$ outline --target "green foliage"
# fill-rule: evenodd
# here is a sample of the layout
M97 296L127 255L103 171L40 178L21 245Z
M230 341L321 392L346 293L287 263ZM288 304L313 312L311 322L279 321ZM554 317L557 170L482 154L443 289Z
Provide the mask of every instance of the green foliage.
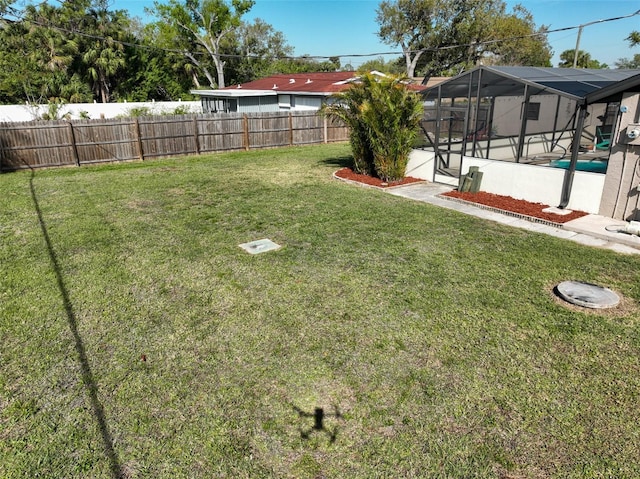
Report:
M159 115L161 116L180 115L186 115L192 113L189 105L180 105L171 110L155 109L153 107L143 106L132 107L125 110L126 111L117 117L119 118L130 118Z
M232 0L230 4L222 0L188 0L184 3L178 0L170 0L165 4L155 1L153 10L148 10L160 18L157 25L162 37L168 46L182 50L184 55L194 66L205 74L211 87L223 88L226 84L224 69L226 63L222 56L222 43L232 32L241 26L241 17L253 7L255 0ZM208 62L212 63L217 75L215 80ZM206 60L200 59L202 54Z
M282 32L275 31L272 26L260 19L256 19L251 23L241 22L240 26L229 34L224 44L225 50L231 56L226 59L225 67L228 72L229 83L242 83L271 75L277 72L278 68L289 56L293 55L293 47L287 43ZM284 71L280 73L293 73L290 71Z
M492 40L500 40L499 42L486 46L486 52L482 55L489 58L482 58L485 64L489 62L502 65L551 67L551 49L545 35L531 36L534 32L546 33L547 27L543 26L537 29L532 15L522 5L518 4L513 9L513 13L500 15L494 19Z
M362 105L369 101L370 91L365 87L363 83L355 83L347 90L334 96L331 103L323 105L321 113L330 118L340 119L348 128L353 159L353 168L356 172L369 175L375 174L374 163L374 156L369 140L367 127L362 116ZM368 75L366 74L362 76L367 81Z
M398 180L404 177L409 156L418 132L419 122L423 115L423 109L420 97L408 89L400 77L386 77L380 78L368 75L363 78L363 83L370 92L370 98L361 105L361 115L366 126L369 144L373 152L375 173L380 178L386 181Z
M140 106L138 107L133 107L126 109L124 113L117 117L122 118L150 116L154 114L152 108L144 106Z
M324 107L322 111L327 116L341 119L350 129L350 140L353 154L355 171L366 174L372 174L386 181L398 180L404 177L409 154L416 138L423 111L420 97L408 89L404 79L400 77L365 74L347 90L335 96L334 103Z
M70 119L71 115L69 112L64 112L65 102L60 100L55 101L51 101L47 103L47 108L45 113L41 114L40 119L49 121L53 120Z
M191 113L192 113L191 110L190 106L186 105L182 105L175 108L168 114L175 115L185 115Z
M620 58L615 64L616 68L627 69L640 69L640 54L635 54L632 59L624 58ZM634 31L625 39L630 42L630 47L632 48L640 44L640 31Z
M476 65L481 59L487 58L491 61L510 64L549 66L551 51L546 39L545 26L537 30L532 16L522 5L516 5L511 13L506 12L506 3L502 0L383 0L377 9L377 20L380 26L378 35L383 42L393 46L399 45L403 49L407 76L413 77L416 70L426 76L454 73ZM522 37L540 32L539 36L506 40L514 35Z
M582 50L579 50L576 65L577 68L602 69L608 68L608 64L601 64L598 60L592 59L590 54ZM572 68L574 63L575 49L564 50L560 55L560 61L558 66L562 68Z
M399 75L403 74L405 69L401 62L394 60L385 61L382 57L378 57L380 58L370 60L361 64L358 68L358 72L365 73L375 71L377 71L388 74Z
M632 59L624 58L620 58L615 64L616 68L623 69L640 69L640 54L635 54Z

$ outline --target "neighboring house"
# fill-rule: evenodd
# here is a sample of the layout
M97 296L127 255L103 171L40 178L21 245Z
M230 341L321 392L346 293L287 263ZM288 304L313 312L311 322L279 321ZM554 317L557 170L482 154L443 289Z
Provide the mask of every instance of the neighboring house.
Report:
M421 176L432 181L458 185L472 167L482 173L480 190L570 209L576 209L619 219L640 219L640 198L636 173L640 168L640 139L630 138L627 133L635 131L640 118L640 70L599 70L556 68L480 66L422 92L426 106L424 122L425 146L414 154L414 164L420 165Z
M258 112L301 111L316 111L326 102L331 95L344 91L354 82L358 81L358 72L329 72L282 74L272 76L246 83L213 90L192 90L191 93L201 96L203 113ZM424 89L419 85L412 85L412 89L419 90ZM384 75L374 70L373 74Z

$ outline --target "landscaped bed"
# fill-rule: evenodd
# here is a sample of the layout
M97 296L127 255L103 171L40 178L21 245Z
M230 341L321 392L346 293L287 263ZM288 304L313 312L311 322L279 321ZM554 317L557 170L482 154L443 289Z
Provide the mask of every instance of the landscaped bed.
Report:
M514 198L481 191L477 192L462 192L453 190L442 194L444 196L461 200L467 202L487 206L494 209L509 212L540 219L555 223L561 224L584 216L588 213L581 211L572 211L562 214L546 211L549 205ZM344 167L335 172L335 176L353 182L385 189L386 188L403 186L426 181L416 178L408 177L392 182L385 182L373 176L356 173L350 168Z
M587 215L587 213L582 211L572 211L568 210L562 213L552 212L548 211L550 205L518 199L509 196L499 195L481 191L477 192L462 192L455 190L449 192L443 193L443 196L459 199L468 202L487 206L499 210L506 211L544 220L555 223L561 224Z
M103 478L235 478L242 477L313 478L429 477L526 478L639 477L640 328L638 322L640 258L589 247L393 196L372 188L355 188L331 178L334 171L349 164L349 145L323 145L91 167L5 174L0 177L3 205L0 211L0 477ZM622 296L622 305L605 312L569 307L553 295L553 287L564 280L584 281L608 287ZM283 247L252 256L238 246L265 237Z

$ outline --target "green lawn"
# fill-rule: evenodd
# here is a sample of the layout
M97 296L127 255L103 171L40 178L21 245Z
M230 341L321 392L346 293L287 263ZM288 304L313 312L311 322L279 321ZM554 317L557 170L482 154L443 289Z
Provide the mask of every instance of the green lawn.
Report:
M640 478L640 332L638 311L640 259L498 224L333 180L330 174L348 161L349 145L326 145L104 166L3 174L0 182L0 478L262 478L407 478ZM615 289L625 300L616 311L585 311L560 304L550 290L563 280L588 281ZM266 237L284 246L279 251L250 256L237 245Z

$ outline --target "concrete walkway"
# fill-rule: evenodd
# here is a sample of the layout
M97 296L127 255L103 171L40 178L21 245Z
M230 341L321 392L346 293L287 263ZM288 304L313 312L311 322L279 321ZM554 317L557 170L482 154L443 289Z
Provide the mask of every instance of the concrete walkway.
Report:
M533 222L518 216L512 216L468 204L446 199L438 196L442 193L452 190L452 187L434 183L419 183L385 190L390 194L428 203L500 223L573 241L585 245L604 248L626 254L640 254L640 237L615 231L621 226L626 224L626 222L596 215L588 215L565 223L560 227L551 226L546 224Z

